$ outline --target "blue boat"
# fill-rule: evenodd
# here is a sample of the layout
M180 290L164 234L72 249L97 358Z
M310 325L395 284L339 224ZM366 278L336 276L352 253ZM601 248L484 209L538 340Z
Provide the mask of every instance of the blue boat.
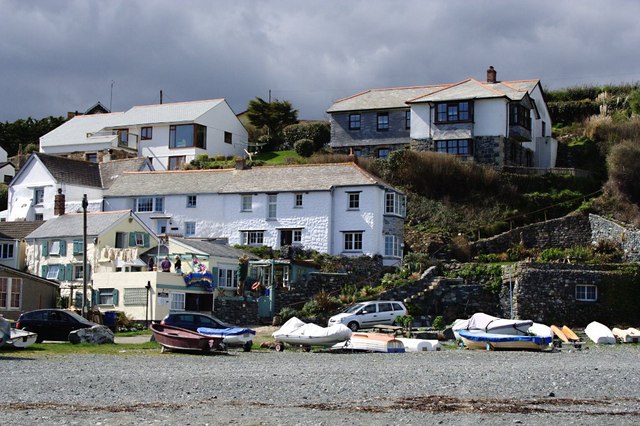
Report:
M253 339L256 333L254 330L247 328L234 327L230 328L216 328L198 327L197 332L204 335L219 338L221 338L225 345L242 345L244 352L249 352L251 349Z
M459 330L459 335L465 346L470 349L477 349L494 350L498 349L513 350L535 350L540 351L553 349L552 336L520 335L513 335L489 333L478 330L463 330Z

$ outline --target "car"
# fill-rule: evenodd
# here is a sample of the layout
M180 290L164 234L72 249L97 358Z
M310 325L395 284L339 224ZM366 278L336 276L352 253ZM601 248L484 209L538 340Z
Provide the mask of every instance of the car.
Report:
M176 312L166 315L160 323L163 325L178 327L198 332L198 328L204 328L221 330L228 329L234 329L243 332L224 336L223 343L230 346L241 346L245 352L250 352L253 342L253 338L256 332L249 329L244 329L228 324L213 316L197 312Z
M21 314L16 324L16 328L31 332L37 333L38 336L36 342L40 344L43 340L62 341L68 341L70 332L80 329L93 327L97 324L88 320L77 314L71 311L62 309L40 309Z
M357 303L347 308L342 312L331 317L328 322L329 327L335 324L345 324L353 331L363 328L369 328L375 325L396 325L396 318L408 314L407 309L403 303L398 301L389 301L377 300Z

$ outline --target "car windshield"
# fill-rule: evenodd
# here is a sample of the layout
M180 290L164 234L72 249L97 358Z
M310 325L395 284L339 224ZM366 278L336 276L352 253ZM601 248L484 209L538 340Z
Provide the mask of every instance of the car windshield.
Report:
M63 312L77 321L84 324L94 324L94 323L75 313L71 311L65 311Z
M364 304L362 303L358 303L347 308L342 312L347 313L354 313L364 306Z

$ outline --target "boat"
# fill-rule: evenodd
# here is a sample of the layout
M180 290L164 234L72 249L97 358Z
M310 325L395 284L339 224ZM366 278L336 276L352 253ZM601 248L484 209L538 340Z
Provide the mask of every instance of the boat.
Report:
M616 339L622 343L638 343L640 340L640 330L633 328L622 329L618 328L612 328L612 332Z
M0 316L0 347L6 344L9 339L10 339L11 333L11 326L9 322L1 315Z
M352 336L352 332L350 328L343 324L337 324L327 327L322 327L312 323L305 323L296 317L292 317L279 329L275 331L272 335L276 340L276 351L284 351L284 344L288 344L302 346L306 351L310 350L312 346L319 346L328 347L340 342L346 341Z
M9 340L7 341L7 345L16 348L25 348L37 342L38 334L36 333L27 331L19 329L11 329L10 336Z
M237 327L223 328L216 328L198 327L197 332L204 335L209 336L222 338L225 345L241 345L245 351L249 351L256 332L253 329Z
M616 344L616 339L611 330L605 325L595 321L589 323L585 329L585 333L594 343L599 344Z
M518 335L525 335L529 334L529 328L533 326L533 321L529 320L518 320L504 319L481 313L476 313L467 320L459 319L455 321L452 329L457 340L460 330L476 330L495 334Z
M459 330L460 337L466 348L471 349L479 349L494 350L498 349L513 350L551 350L553 347L551 336L521 335L505 334L489 333L478 330L463 330Z
M438 340L419 339L413 338L407 338L399 337L396 339L403 343L406 352L438 351L441 350L441 345Z
M332 346L332 350L346 350L371 352L394 353L404 353L405 349L404 344L397 338L392 335L381 333L353 333L350 339Z
M162 352L169 350L198 351L209 351L218 349L223 340L221 337L216 337L204 335L190 330L172 326L153 323L150 327L154 335L155 340L162 346Z

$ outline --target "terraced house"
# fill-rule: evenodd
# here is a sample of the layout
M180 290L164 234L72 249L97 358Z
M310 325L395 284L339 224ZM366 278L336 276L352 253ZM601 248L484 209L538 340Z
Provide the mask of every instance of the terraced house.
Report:
M403 240L403 224L406 211L405 195L353 163L245 168L243 160L239 160L235 169L123 173L104 194L104 211L132 208L145 224L157 234L226 239L229 244L262 245L277 248L295 245L333 255L382 255L386 265L398 264L402 258Z
M384 158L393 150L406 149L440 152L458 156L466 160L497 166L519 166L543 168L555 167L557 141L551 137L552 123L539 80L498 81L496 69L489 67L486 82L470 78L458 83L370 90L338 100L327 111L331 117L331 147L339 151Z

